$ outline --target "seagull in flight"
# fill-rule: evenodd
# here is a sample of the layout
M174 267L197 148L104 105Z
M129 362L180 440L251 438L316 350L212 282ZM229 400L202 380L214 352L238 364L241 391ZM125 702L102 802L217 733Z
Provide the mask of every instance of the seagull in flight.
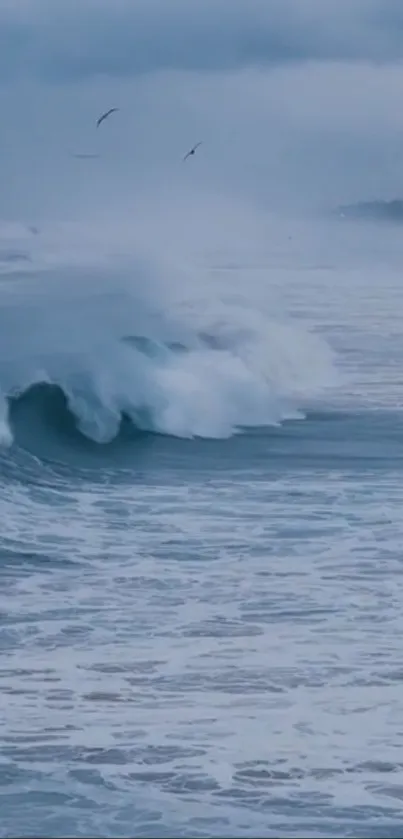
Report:
M119 111L119 108L115 107L113 107L107 111L102 114L98 119L96 124L97 128L101 125L102 122L114 112Z
M199 142L184 156L183 161L184 163L188 157L194 155L196 150L202 143L202 141Z

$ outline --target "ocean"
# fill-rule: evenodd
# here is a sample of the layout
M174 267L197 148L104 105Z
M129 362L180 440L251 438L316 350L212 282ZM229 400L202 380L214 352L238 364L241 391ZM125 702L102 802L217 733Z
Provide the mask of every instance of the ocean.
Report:
M131 249L100 252L92 240L74 248L74 227L5 225L0 236L0 513L0 645L0 835L6 837L246 837L303 836L399 837L403 830L402 624L403 466L402 370L403 366L403 240L399 224L326 215L302 218L273 215L261 219L259 245L246 229L177 263Z

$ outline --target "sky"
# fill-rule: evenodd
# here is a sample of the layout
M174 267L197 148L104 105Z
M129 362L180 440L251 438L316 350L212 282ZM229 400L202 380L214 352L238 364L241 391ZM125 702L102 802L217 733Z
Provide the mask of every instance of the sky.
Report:
M325 208L350 201L400 197L403 191L403 7L402 0L0 0L0 105L3 119L0 135L0 217L25 220L94 218L106 213L124 218L140 211L166 219L174 206L178 220L208 214L213 225L226 207ZM95 122L99 114L112 106L120 109L96 131ZM182 164L183 154L200 139L204 142L194 157ZM98 153L99 159L77 160L73 153Z

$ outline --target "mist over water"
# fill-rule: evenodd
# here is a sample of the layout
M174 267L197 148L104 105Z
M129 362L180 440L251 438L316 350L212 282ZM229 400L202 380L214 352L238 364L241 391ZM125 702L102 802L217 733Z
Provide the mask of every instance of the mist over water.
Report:
M118 436L123 415L137 428L185 437L226 437L242 428L274 424L293 415L335 379L331 352L325 342L275 311L279 304L266 293L258 297L259 287L247 295L236 275L227 286L218 278L208 277L204 266L197 266L197 283L191 275L191 268L175 270L171 265L164 268L133 256L86 267L59 265L13 275L12 287L7 278L2 313L0 379L4 396L16 400L30 388L32 397L40 392L32 386L47 384L61 389L66 397L66 410L73 412L78 430L91 439L103 444Z

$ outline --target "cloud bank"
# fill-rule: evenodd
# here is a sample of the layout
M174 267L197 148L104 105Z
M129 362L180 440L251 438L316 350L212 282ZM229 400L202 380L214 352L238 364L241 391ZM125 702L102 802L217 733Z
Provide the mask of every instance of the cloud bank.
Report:
M314 60L392 62L403 58L403 5L400 0L56 0L3 0L0 4L0 80L4 82L17 78L26 77L55 82L83 79L98 75L131 76L160 70L225 71L253 66L268 67L279 64Z

